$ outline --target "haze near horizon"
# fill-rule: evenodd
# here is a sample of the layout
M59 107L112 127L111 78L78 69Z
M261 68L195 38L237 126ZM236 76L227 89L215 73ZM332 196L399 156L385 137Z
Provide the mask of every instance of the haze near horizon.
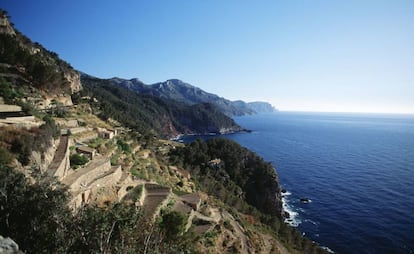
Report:
M121 2L105 1L62 1L42 0L38 1L4 0L0 7L7 10L16 28L35 41L56 52L78 70L103 78L117 77L128 78L138 78L146 83L153 83L173 78L178 78L204 90L232 100L241 99L246 101L267 100L280 110L346 112L414 113L414 6L414 1L269 1L252 2L248 1L125 1Z

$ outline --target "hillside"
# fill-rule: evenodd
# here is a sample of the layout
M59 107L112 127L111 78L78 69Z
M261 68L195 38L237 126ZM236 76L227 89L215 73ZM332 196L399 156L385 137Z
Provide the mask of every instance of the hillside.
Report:
M276 110L271 104L266 102L261 102L258 101L254 102L249 102L248 101L247 106L255 111L255 112L260 113L270 113L277 112L277 108Z
M242 130L232 119L225 115L214 105L209 103L185 104L170 99L135 93L108 80L83 75L81 83L69 81L68 76L78 77L77 72L55 54L32 42L14 29L3 11L0 27L5 39L1 41L3 68L0 90L0 236L13 239L13 247L25 253L268 253L327 253L313 242L303 237L299 231L284 223L280 186L275 169L256 154L234 142L218 139L205 142L199 140L187 145L164 139L180 133L223 133ZM30 51L34 45L38 50Z
M141 131L148 130L153 130L157 133L165 137L173 137L179 134L221 134L242 131L243 129L239 126L230 118L219 111L215 105L206 103L187 105L174 100L136 93L132 93L126 88L115 85L109 80L94 78L86 75L82 75L82 82L84 89L81 93L82 95L97 99L97 102L92 102L91 105L100 116L107 119L112 118L132 128L135 128Z
M197 176L201 186L210 194L216 196L230 205L244 212L248 212L243 201L254 207L262 213L282 219L283 215L282 207L281 190L275 169L261 158L252 152L242 147L233 141L225 139L212 139L204 142L197 140L185 147L177 148L170 154L172 163L183 165L188 171Z
M262 112L261 108L257 107L258 103L251 104L240 101L231 101L214 94L206 92L206 91L177 79L171 79L166 81L148 85L142 82L138 79L132 79L128 80L119 78L113 78L109 80L119 86L127 88L138 93L173 100L191 105L202 103L210 103L215 105L220 111L229 116L236 116L256 114Z
M12 85L21 90L30 87L38 88L42 93L38 95L28 96L27 100L32 103L44 108L50 106L52 100L60 102L66 105L71 105L70 95L75 92L79 91L81 88L79 73L68 63L60 59L57 54L46 49L38 43L32 41L13 27L10 22L6 12L0 9L0 79L8 82ZM13 94L4 97L5 100L12 100Z

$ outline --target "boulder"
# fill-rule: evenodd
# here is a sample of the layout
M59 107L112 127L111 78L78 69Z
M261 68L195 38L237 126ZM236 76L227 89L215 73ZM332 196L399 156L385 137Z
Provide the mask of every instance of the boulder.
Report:
M306 204L311 202L312 201L308 198L300 198L300 202Z
M20 254L24 253L20 251L19 248L18 244L8 237L4 238L3 236L0 236L0 253L5 254Z

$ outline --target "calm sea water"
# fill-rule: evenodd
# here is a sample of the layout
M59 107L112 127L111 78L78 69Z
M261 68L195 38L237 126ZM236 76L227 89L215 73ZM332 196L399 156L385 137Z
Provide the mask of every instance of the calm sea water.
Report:
M388 115L307 113L279 113L272 114L238 117L235 121L254 132L227 135L225 136L254 151L266 160L271 161L277 170L281 184L288 192L285 197L286 207L293 216L291 224L298 227L306 236L338 253L414 253L414 116ZM310 203L304 204L299 201L302 197L311 199Z

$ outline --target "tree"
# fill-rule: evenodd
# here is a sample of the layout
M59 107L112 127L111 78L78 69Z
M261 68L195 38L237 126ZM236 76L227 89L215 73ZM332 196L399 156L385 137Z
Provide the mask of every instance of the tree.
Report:
M5 165L7 165L11 163L13 159L13 157L11 153L5 148L4 147L0 147L0 164Z
M162 214L162 218L161 227L164 231L166 235L167 240L171 240L170 241L178 239L184 232L187 223L188 217L183 214L179 212L175 211L169 211L169 212Z
M70 231L72 232L70 237L71 241L68 252L75 253L142 253L141 249L144 242L146 230L148 228L141 211L134 206L127 205L122 203L117 203L109 207L87 206L80 209L74 216Z
M75 154L70 155L70 165L75 168L76 168L85 164L88 162L88 158L86 156L75 153Z
M4 165L0 165L0 235L11 237L19 244L21 250L27 253L60 253L65 252L67 227L70 221L71 214L66 205L68 200L68 193L66 188L54 180L42 175L35 175L36 183L30 184L22 173L16 171Z

